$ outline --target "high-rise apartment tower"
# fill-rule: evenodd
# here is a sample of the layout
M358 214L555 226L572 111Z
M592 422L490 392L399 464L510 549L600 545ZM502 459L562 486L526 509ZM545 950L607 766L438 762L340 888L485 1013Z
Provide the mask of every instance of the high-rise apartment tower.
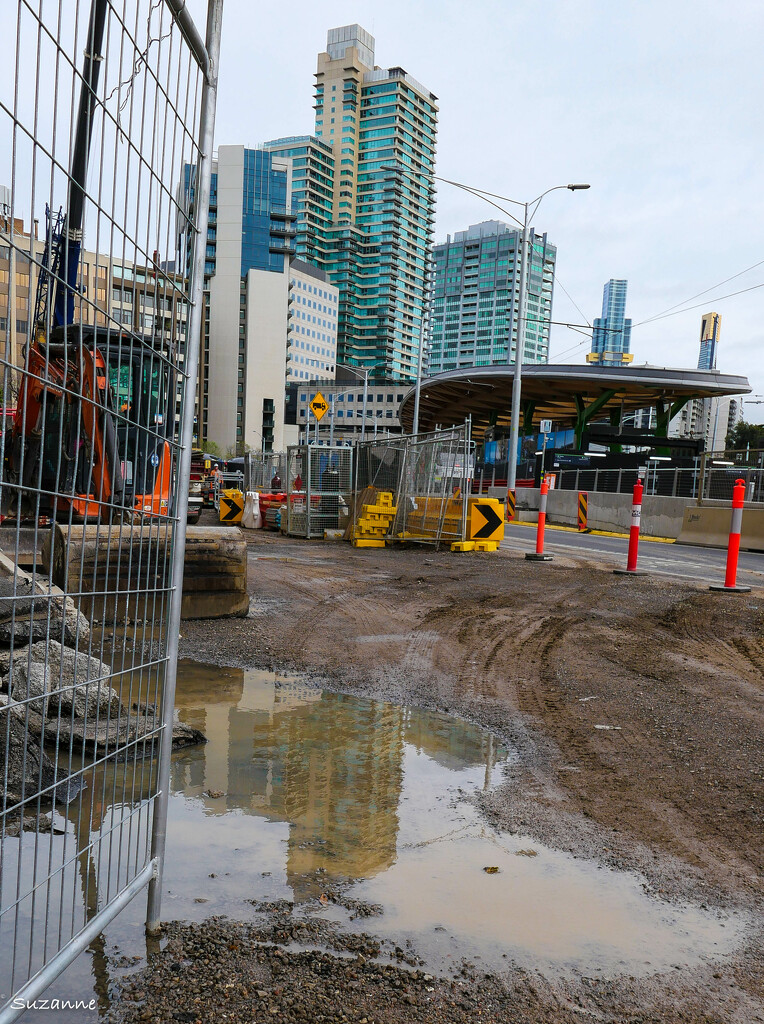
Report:
M473 225L436 246L433 253L434 271L430 326L429 373L461 368L513 362L517 338L517 308L519 293L522 232L502 222L492 220ZM543 236L532 231L528 253L526 322L521 350L522 362L547 362L556 255L556 248Z
M624 317L628 281L611 279L604 287L601 317L594 319L594 327L592 337L592 350L587 356L588 363L609 366L623 366L632 362L634 357L630 352L630 337L632 320Z
M703 315L701 325L699 358L698 363L698 369L716 369L717 349L720 334L721 314L710 312Z
M339 290L338 361L366 369L372 377L409 381L415 377L427 287L433 218L433 175L437 126L437 97L400 67L385 69L375 66L374 38L357 24L329 30L326 51L319 54L316 74L314 135L275 140L265 146L273 154L293 158L293 187L298 213L296 245L297 254L325 271Z

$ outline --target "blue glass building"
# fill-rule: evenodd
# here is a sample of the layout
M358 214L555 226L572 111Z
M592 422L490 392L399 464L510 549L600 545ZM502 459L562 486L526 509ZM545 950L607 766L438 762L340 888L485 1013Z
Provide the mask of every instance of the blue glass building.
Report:
M608 366L623 366L633 361L633 356L630 352L630 341L632 320L625 318L626 297L628 284L627 280L610 279L604 288L602 310L602 316L593 320L592 348L586 359L589 363Z

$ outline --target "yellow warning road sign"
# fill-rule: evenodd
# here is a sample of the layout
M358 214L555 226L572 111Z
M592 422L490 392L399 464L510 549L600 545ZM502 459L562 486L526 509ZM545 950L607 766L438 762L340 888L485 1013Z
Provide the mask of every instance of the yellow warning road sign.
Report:
M503 503L493 498L482 498L470 502L467 541L498 541L504 538L504 510Z
M238 490L233 489L223 491L220 497L219 520L222 523L237 523L241 521L243 513L244 501L242 492Z
M323 395L319 391L311 400L309 408L318 421L324 416L328 409L328 405Z

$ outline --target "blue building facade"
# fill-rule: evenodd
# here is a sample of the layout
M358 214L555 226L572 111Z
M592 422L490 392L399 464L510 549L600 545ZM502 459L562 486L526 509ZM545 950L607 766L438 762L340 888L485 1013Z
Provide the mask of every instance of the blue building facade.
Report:
M632 320L625 317L626 298L628 281L620 279L610 279L605 286L603 294L602 315L593 321L592 347L586 359L589 363L608 366L623 366L633 361L633 355L630 351L630 343Z

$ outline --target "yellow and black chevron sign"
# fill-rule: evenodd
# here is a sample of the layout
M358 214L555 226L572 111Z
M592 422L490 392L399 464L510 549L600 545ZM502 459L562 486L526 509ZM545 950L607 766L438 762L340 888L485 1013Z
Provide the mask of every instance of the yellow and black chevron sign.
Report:
M582 532L588 532L588 492L578 492L578 530Z
M219 519L220 523L237 523L241 521L243 513L244 501L244 497L241 491L234 489L222 491L220 496Z
M506 503L506 515L507 521L515 521L516 498L516 494L514 490L508 488Z

